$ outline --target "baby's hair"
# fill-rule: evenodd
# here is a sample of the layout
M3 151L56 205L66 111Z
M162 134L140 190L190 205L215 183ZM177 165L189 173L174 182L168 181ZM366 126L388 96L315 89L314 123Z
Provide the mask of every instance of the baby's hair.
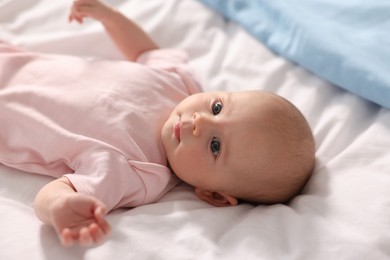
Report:
M252 172L242 173L249 178L241 178L232 191L232 195L237 197L241 201L256 203L267 204L283 203L287 202L299 193L311 175L314 166L315 156L315 148L314 139L308 123L302 114L293 104L281 97L269 93L273 102L269 111L272 115L267 126L261 125L263 135L265 127L271 143L275 143L276 150L268 156L265 163L259 158L257 165L252 169L247 169L247 171L256 171ZM263 178L264 175L272 177ZM268 174L263 174L266 170Z

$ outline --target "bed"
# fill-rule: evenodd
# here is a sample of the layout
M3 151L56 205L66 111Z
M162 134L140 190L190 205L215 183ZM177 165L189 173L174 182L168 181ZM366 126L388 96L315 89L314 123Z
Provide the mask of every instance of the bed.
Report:
M360 93L355 94L339 84L313 70L279 50L274 48L267 39L257 39L256 34L225 10L216 8L216 3L224 5L222 1L172 0L112 0L108 2L139 23L161 46L185 49L191 57L190 64L203 84L205 91L224 90L233 91L255 89L271 91L288 99L298 107L306 117L313 131L316 143L316 168L301 194L288 203L269 206L242 204L235 207L217 208L198 200L189 186L181 183L156 203L132 209L119 209L110 213L107 218L113 229L108 241L101 245L88 248L62 248L53 228L41 224L34 214L33 199L38 190L52 179L22 172L0 165L0 259L181 259L390 259L390 111L382 101L375 103ZM90 58L121 59L120 55L97 22L87 20L83 26L66 22L71 0L34 0L22 1L0 0L0 38L33 51L79 56ZM235 7L242 9L247 1L235 1ZM388 73L390 68L382 67ZM388 40L388 35L381 38Z

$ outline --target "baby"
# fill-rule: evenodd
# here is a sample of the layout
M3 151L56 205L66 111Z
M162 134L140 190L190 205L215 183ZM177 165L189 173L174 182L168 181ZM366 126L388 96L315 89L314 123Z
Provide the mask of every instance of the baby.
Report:
M57 177L38 192L34 206L38 217L44 222L54 227L63 245L68 246L78 243L84 245L101 243L109 234L111 228L105 218L108 211L121 207L132 207L155 202L179 182L177 177L195 188L195 194L201 199L215 206L237 205L239 201L269 204L287 202L299 192L309 177L314 165L314 140L308 124L300 112L288 101L274 94L262 91L201 93L200 87L187 68L184 55L181 51L159 49L155 42L138 26L119 12L96 0L75 0L69 18L82 23L86 16L100 21L114 42L130 62L116 61L88 61L74 57L53 56L26 52L4 43L0 44L0 63L3 73L0 78L0 117L2 122L8 122L0 130L0 163L23 170ZM18 73L11 69L17 68Z

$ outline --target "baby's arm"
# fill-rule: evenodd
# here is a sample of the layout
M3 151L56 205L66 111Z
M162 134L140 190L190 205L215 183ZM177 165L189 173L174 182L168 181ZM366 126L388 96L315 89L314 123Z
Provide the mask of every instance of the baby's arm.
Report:
M45 223L53 226L57 232L62 244L66 246L70 246L76 243L86 246L94 243L98 244L106 238L110 231L110 227L104 218L107 211L105 205L95 198L75 191L72 185L67 178L63 177L51 182L42 188L38 193L35 199L35 210L38 217Z
M125 56L129 60L134 61L141 54L146 51L159 48L150 37L136 24L118 11L106 5L98 0L74 0L74 2L69 17L69 21L75 20L82 24L83 18L88 17L95 19L101 22L112 39L119 49Z

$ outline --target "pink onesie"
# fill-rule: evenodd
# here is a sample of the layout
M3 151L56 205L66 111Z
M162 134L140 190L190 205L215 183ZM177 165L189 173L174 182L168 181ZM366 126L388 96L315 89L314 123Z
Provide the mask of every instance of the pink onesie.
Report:
M162 125L176 105L187 96L202 90L189 72L186 62L186 54L177 50L157 50L145 53L139 57L136 63L125 61L90 60L60 55L47 55L23 51L0 41L0 163L20 170L56 177L66 176L79 192L92 195L103 201L109 209L121 207L132 207L154 202L179 182L167 167L167 162L160 136Z

